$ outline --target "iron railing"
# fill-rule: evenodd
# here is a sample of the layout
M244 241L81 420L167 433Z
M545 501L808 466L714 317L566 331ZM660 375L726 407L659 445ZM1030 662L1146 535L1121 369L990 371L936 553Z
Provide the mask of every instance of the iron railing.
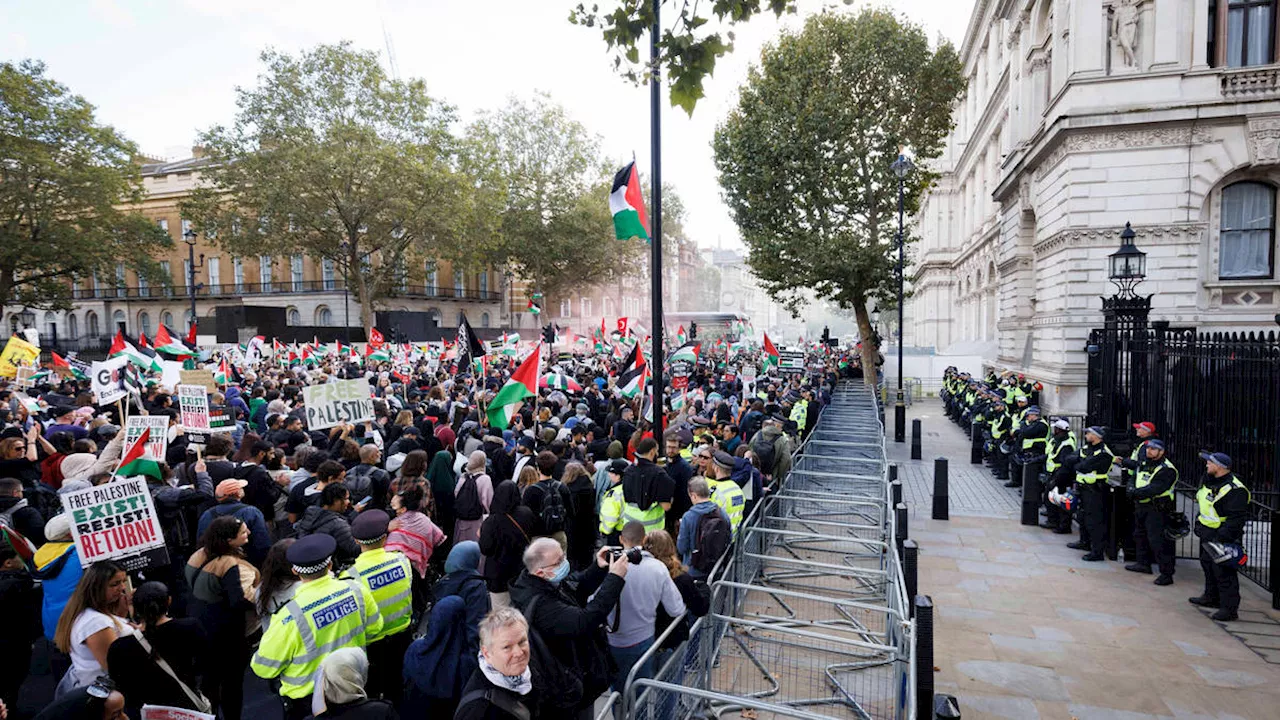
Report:
M310 294L342 292L347 285L340 279L328 280L273 281L268 283L246 283L196 284L196 298L213 298L283 294ZM96 299L103 300L126 299L138 300L174 298L190 298L189 286L183 285L148 285L144 286L103 286L95 288L77 288L73 290L73 298L81 300ZM387 297L435 298L472 301L493 302L501 299L498 291L427 285L402 285L386 290Z

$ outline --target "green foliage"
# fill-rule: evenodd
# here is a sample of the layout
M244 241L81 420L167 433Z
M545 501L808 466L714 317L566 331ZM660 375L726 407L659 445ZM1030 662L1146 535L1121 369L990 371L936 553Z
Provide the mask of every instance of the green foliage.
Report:
M443 257L462 267L477 267L480 259L464 239L486 224L476 182L465 170L471 166L470 148L449 131L456 118L452 107L428 95L424 81L390 79L383 70L375 53L358 51L345 44L319 46L296 57L269 50L261 55L266 68L256 88L238 89L238 112L232 127L213 127L200 138L212 162L203 172L208 184L183 207L203 232L235 255L300 253L337 262L360 301L363 326L372 326L375 301L391 292L398 283L423 278L427 262Z
M809 292L856 312L863 337L870 337L867 302L892 308L896 289L897 178L889 168L903 146L912 149L918 166L905 182L905 211L910 216L935 175L921 166L939 155L951 126L951 104L963 88L960 63L953 48L945 42L932 51L923 31L884 10L869 9L852 16L826 13L810 18L801 32L786 34L764 51L760 65L752 68L737 107L717 129L713 145L723 193L749 250L748 263L768 293L796 313Z
M720 57L733 50L734 32L716 32L708 29L714 17L717 26L733 26L768 10L777 16L796 11L794 0L714 0L703 7L698 0L672 0L671 6L661 13L660 20L666 18L671 24L661 30L659 44L659 66L665 68L670 84L669 96L672 104L681 108L691 115L698 101L704 96L703 81L712 74ZM648 82L652 69L647 59L641 63L641 44L648 38L653 21L653 0L618 0L611 9L601 11L599 4L580 4L570 12L570 22L592 28L599 28L608 47L614 55L614 67L634 83Z
M482 244L492 261L508 264L513 271L531 281L534 289L549 295L603 284L634 272L645 245L639 242L621 243L613 239L612 219L607 202L613 171L600 160L598 140L547 96L539 94L527 101L512 98L503 109L483 115L468 132L478 176L484 178L485 193L483 203L499 217L498 231Z
M172 243L167 234L139 214L117 208L141 200L141 184L135 146L110 127L96 123L92 105L46 75L44 64L28 60L17 64L0 62L0 217L0 311L7 301L26 306L62 309L71 307L71 278L88 278L94 273L114 275L114 266L120 261L153 280L162 278L151 256Z

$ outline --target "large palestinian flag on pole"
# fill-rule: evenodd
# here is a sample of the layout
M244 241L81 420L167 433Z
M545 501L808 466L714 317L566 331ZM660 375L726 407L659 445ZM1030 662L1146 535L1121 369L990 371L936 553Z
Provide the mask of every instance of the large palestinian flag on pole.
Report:
M763 336L763 349L765 354L763 366L766 370L770 367L778 367L780 356L779 352L765 333Z
M633 346L617 379L617 387L620 395L627 398L637 397L643 390L647 372L647 366L638 344Z
M147 427L131 447L127 449L114 475L120 477L147 476L160 481L164 479L158 461L149 454L148 447L151 429Z
M634 237L639 237L648 241L650 237L647 218L637 170L634 161L617 171L612 186L609 202L614 221L617 240L628 240Z
M521 364L489 404L487 414L491 426L500 430L505 430L522 402L527 398L536 396L540 372L541 343L534 350Z

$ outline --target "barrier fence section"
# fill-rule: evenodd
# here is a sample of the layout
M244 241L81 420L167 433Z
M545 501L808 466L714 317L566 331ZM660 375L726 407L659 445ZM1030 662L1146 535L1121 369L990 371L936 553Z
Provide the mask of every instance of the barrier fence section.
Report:
M706 717L909 720L916 718L915 627L908 603L889 488L883 429L873 391L860 383L842 383L793 458L793 468L776 489L752 508L731 550L711 574L711 611L692 625L687 643L675 650L653 651L655 677L637 678L639 662L624 686L622 716L634 720L678 720Z

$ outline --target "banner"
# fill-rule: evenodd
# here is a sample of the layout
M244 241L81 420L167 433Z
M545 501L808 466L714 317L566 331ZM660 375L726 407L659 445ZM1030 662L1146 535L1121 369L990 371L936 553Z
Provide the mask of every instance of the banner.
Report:
M63 493L60 497L64 510L70 515L72 534L82 568L103 560L119 561L124 558L137 558L133 563L123 563L130 570L150 566L162 557L167 565L164 537L151 495L143 479L134 478L114 481L100 486Z
M128 394L122 383L120 374L128 361L127 357L123 356L100 362L96 362L92 364L89 375L96 404L100 406L110 405L118 400L125 398Z
M691 369L691 363L686 360L675 360L670 363L671 381L671 386L673 390L687 389L688 385L688 379Z
M210 405L210 430L215 433L235 431L236 423L229 412L227 406L223 405Z
M342 423L356 423L374 420L374 413L370 386L367 380L357 379L332 382L304 387L303 394L306 413L308 430L320 430L336 426Z
M151 432L148 447L153 458L161 462L165 460L168 441L169 416L165 415L132 415L127 418L125 429L124 452L131 448L147 427L151 427Z
M20 388L30 388L34 387L34 377L37 371L36 367L24 365L16 368L16 386Z
M179 384L176 389L182 428L188 432L207 433L211 430L210 417L210 407L208 393L204 386Z
M40 352L39 347L15 335L10 337L4 348L0 353L0 377L11 378L16 377L17 367L21 365L33 365L37 362Z

